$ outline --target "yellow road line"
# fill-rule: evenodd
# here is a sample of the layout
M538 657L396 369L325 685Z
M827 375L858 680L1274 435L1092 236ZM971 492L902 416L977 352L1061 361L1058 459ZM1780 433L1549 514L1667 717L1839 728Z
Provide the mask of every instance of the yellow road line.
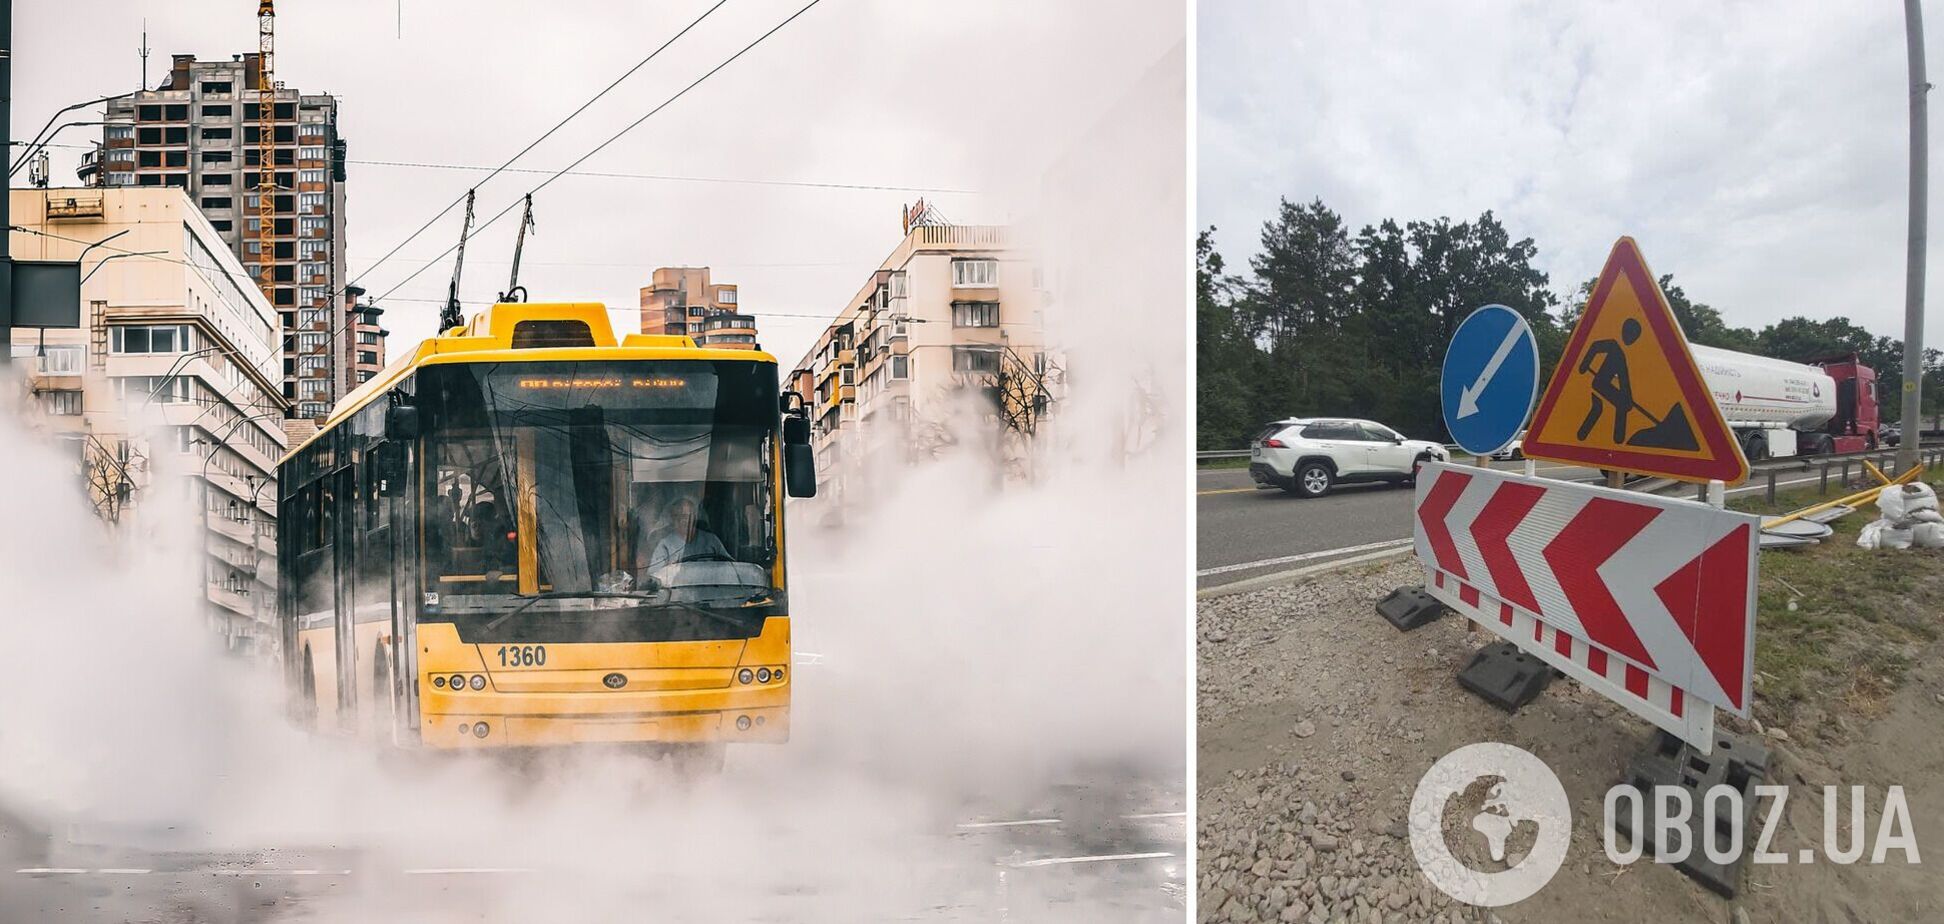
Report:
M1197 491L1197 496L1225 494L1252 492L1259 490L1257 487L1253 487L1225 489L1218 489Z

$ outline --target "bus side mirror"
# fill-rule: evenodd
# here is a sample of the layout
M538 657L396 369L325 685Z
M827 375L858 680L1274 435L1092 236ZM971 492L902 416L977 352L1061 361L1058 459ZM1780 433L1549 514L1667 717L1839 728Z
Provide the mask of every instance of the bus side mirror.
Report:
M394 405L387 410L385 421L385 435L388 440L399 441L409 441L416 440L420 433L419 409L410 405Z
M788 495L792 497L808 498L816 496L816 479L812 449L807 443L792 443L787 441L783 447L785 484Z
M808 418L800 414L792 414L784 417L782 422L783 438L785 445L799 445L808 446L810 442L810 427Z

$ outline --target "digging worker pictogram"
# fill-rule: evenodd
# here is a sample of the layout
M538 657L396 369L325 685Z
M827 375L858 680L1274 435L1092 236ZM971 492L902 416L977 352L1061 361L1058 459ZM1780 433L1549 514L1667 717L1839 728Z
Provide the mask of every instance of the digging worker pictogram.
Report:
M1663 417L1658 417L1640 405L1633 396L1625 349L1639 340L1643 327L1637 319L1629 318L1622 325L1620 343L1608 338L1589 344L1578 365L1578 373L1591 375L1591 406L1577 432L1578 439L1584 441L1611 405L1612 442L1617 445L1690 450L1697 448L1694 432L1688 421L1685 408L1677 401ZM1651 424L1629 437L1628 419L1636 411Z

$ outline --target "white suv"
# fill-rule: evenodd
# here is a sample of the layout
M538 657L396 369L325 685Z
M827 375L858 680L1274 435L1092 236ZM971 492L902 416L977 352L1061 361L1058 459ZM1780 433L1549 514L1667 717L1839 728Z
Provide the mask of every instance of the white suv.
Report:
M1448 462L1449 454L1440 443L1406 439L1384 425L1365 420L1325 418L1309 419L1296 418L1279 421L1268 426L1251 447L1250 476L1260 484L1274 485L1290 493L1308 497L1323 496L1338 482L1389 481L1402 484L1411 484L1420 466L1428 461Z

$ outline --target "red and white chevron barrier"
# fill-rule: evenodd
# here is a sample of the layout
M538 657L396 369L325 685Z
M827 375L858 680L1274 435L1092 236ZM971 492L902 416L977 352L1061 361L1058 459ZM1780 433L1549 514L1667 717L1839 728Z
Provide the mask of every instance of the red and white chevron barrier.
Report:
M1465 466L1430 464L1417 479L1414 525L1415 552L1427 573L1427 589L1443 603L1705 752L1712 748L1714 706L1747 717L1752 688L1759 518L1692 502Z

